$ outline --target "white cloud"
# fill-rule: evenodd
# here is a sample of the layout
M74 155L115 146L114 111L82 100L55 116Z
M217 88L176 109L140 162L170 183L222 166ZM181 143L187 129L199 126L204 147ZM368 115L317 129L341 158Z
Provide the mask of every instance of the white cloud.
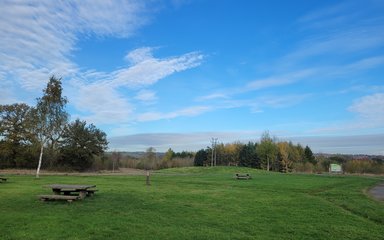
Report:
M314 75L319 72L317 69L305 69L296 71L285 74L273 76L248 82L245 86L240 86L236 88L219 90L211 94L210 94L196 98L196 101L203 102L211 102L210 112L216 109L225 109L249 107L252 113L262 113L264 108L278 108L289 107L299 103L311 96L311 93L295 94L269 95L262 95L256 98L243 98L242 95L246 93L269 88L276 88L296 83Z
M144 90L140 90L134 98L145 103L150 104L154 103L157 99L156 94L156 92L150 90L142 89Z
M201 114L212 110L213 108L209 106L191 106L193 107L189 107L175 111L166 113L154 112L149 112L143 113L138 115L137 120L142 122L149 121L154 121L166 119L171 119L179 117L189 117L196 116Z
M301 70L294 72L288 73L284 75L276 76L269 77L265 79L261 79L249 82L246 87L241 90L240 92L242 92L258 90L266 88L276 87L291 84L296 82L306 77L313 75L315 71L314 69L303 69L305 70Z
M211 94L204 96L199 97L195 100L199 101L203 101L217 99L225 99L229 98L229 96L223 93L215 93Z
M203 59L203 55L201 53L195 52L188 53L177 57L173 57L162 59L152 57L148 47L144 52L140 51L134 50L132 56L128 57L137 64L115 71L111 73L112 78L111 84L115 86L123 86L133 88L149 86L155 83L159 80L177 72L183 71L200 65Z
M378 66L384 65L384 56L377 56L373 57L370 57L361 59L358 61L354 63L347 65L345 68L350 71L356 71L369 69L374 68Z
M90 69L83 69L71 60L78 41L88 37L118 37L126 38L135 34L136 30L149 22L153 12L157 10L151 6L152 2L125 0L108 1L100 0L68 1L55 1L45 0L32 2L28 1L10 1L6 0L1 3L0 14L0 71L1 87L6 87L8 91L2 95L2 104L18 101L25 102L27 94L39 96L41 91L45 87L47 79L53 74L63 78L64 90L70 100L69 104L74 106L78 111L74 117L80 116L93 123L125 123L133 118L134 107L127 96L123 95L121 90L128 87L133 91L149 86L174 73L186 70L200 65L204 55L197 52L193 52L182 55L165 58L155 58L152 53L155 48L147 47L139 48L128 53L125 58L129 62L128 66L109 72L102 72ZM157 99L154 92L143 90L137 94L136 99L148 103ZM4 79L10 79L11 83L5 84ZM14 94L16 88L18 93Z
M318 9L307 14L299 18L298 21L300 23L309 23L321 21L325 19L333 18L339 16L340 16L340 12L343 12L348 5L344 3L340 4L338 4L331 7L327 7L322 9Z
M4 0L1 5L0 12L0 75L6 75L14 79L21 88L30 91L41 91L50 75L55 73L64 76L71 76L78 72L77 65L70 60L70 56L75 47L80 34L94 34L100 36L109 36L126 37L132 35L136 29L146 23L148 18L144 12L145 8L144 4L134 1L54 1L47 0L30 2L31 1L10 1Z
M125 60L129 61L130 63L135 64L146 61L147 60L153 59L153 55L152 54L153 48L147 47L141 47L143 48L136 49L130 52L125 56Z
M236 88L217 90L213 93L203 96L196 98L197 101L205 101L221 99L225 102L231 102L233 103L238 102L246 103L250 100L231 100L231 98L236 97L245 93L270 88L274 88L292 84L296 83L302 80L312 76L318 73L318 69L313 68L311 69L304 69L296 71L291 72L284 74L272 76L266 78L253 80L248 82L245 86L240 86ZM239 105L244 106L244 103Z
M127 54L135 60L142 60L134 61L136 64L109 73L93 71L87 71L84 76L75 80L71 83L74 88L73 98L76 99L75 104L76 108L84 112L88 112L88 118L101 123L116 123L123 124L136 118L134 115L134 107L127 97L120 94L119 90L128 88L130 91L138 90L135 99L147 104L154 104L157 98L155 92L141 88L149 86L174 73L198 66L203 58L203 55L198 53L189 53L181 56L162 59L153 57L150 51L153 48L139 48ZM176 112L167 114L155 113L151 113L139 114L138 121L151 121L175 118L179 116L192 116L192 113L182 112ZM147 56L143 58L141 53ZM92 82L88 79L94 79Z
M80 117L90 122L98 124L113 124L121 122L126 122L132 118L133 106L122 96L113 88L109 86L105 85L95 84L85 84L78 82L77 83L73 82L71 88L68 90L75 89L77 90L71 97L72 101L71 102L82 114L84 116Z
M82 31L93 33L98 35L129 37L134 33L136 29L149 22L149 17L144 13L149 11L144 1L114 0L115 1L93 0L84 0L82 1L76 1L70 4L76 5L71 9L71 13L77 17L77 23L82 27L83 25Z
M311 130L312 133L319 134L347 134L376 133L378 128L384 128L384 93L375 93L377 94L368 95L357 99L346 109L355 114L356 115L349 120L343 121L339 121L327 124L323 127Z
M364 118L368 118L368 119L376 122L377 121L384 121L384 93L378 93L371 95L365 96L356 100L355 101L348 109L350 111L356 113L361 117Z
M331 62L338 58L328 56L335 56L339 55L345 57L346 54L352 54L356 57L356 53L360 53L365 54L367 50L374 50L384 46L384 28L380 19L372 14L372 9L376 8L374 11L384 10L382 4L375 3L371 1L368 3L361 1L345 1L322 9L318 9L302 17L297 21L299 29L304 29L303 33L310 33L299 43L297 48L282 59L283 63L297 63L302 60L303 64L311 58L327 56L327 60Z
M299 95L290 95L270 96L265 96L260 98L259 102L268 107L278 108L282 108L290 106L295 105L312 96L311 94L301 94Z

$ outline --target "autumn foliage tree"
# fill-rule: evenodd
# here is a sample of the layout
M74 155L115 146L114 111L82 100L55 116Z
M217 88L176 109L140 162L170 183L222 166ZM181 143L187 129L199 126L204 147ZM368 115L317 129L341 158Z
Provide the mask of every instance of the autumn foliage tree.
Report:
M224 143L217 144L217 161L218 165L223 165L240 166L256 168L267 170L278 171L286 173L294 171L295 167L297 166L301 167L305 162L311 165L316 164L311 150L308 146L304 149L300 144L293 144L292 142L284 141L278 141L275 137L271 137L267 131L261 135L260 142L254 142L250 141L245 144L239 142L235 142L230 144L222 144ZM209 154L207 155L211 150L208 146L207 149L202 149L197 152L195 156L195 166L202 166L205 158L208 158L205 162L209 162ZM310 161L306 159L312 159Z
M262 168L267 170L268 171L272 170L271 169L272 165L274 165L276 160L278 151L277 152L277 147L269 133L270 132L264 132L262 135L259 146L257 148L257 153L259 157L261 160L261 164Z

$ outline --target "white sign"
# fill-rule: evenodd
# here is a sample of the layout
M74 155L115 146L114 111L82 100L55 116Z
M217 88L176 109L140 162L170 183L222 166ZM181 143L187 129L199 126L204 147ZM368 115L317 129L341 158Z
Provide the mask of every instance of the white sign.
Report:
M342 172L342 168L340 164L330 164L330 172L333 173L340 173Z

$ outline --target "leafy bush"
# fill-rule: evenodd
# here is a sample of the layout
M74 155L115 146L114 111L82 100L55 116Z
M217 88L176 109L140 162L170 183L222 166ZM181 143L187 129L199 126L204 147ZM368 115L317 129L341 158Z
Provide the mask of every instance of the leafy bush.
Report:
M356 159L358 160L353 160L347 161L344 165L344 171L350 173L360 173L364 174L365 173L380 174L384 174L384 164L381 162L370 160L362 160Z
M295 172L300 172L313 173L315 169L315 165L311 164L313 163L307 162L298 162L293 164L293 168Z

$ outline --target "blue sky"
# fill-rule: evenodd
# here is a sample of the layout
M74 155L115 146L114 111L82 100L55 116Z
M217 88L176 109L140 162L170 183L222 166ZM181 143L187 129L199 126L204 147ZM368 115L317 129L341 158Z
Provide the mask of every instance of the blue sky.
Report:
M95 125L107 133L111 150L141 151L151 146L162 152L170 147L177 151L186 150L197 150L208 145L212 136L225 143L236 141L257 141L262 133L267 130L279 139L308 144L315 152L384 154L384 2L379 0L352 1L257 1L235 0L110 1L14 1L2 0L0 10L0 104L23 102L33 105L52 74L62 78L64 91L69 100L67 108L73 120L79 118Z

